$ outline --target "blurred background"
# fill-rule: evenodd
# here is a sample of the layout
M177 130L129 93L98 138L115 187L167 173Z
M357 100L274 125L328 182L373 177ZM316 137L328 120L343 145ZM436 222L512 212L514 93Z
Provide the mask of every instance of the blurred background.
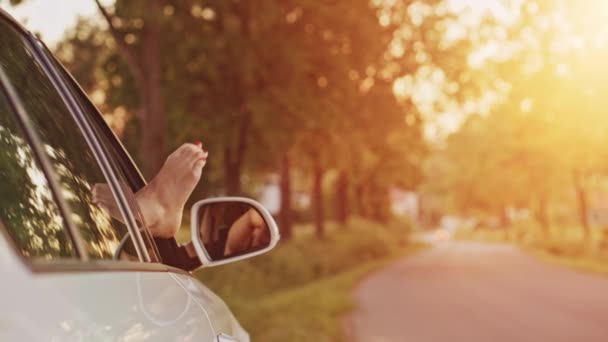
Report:
M269 255L217 269L200 271L197 275L229 303L246 328L259 340L336 340L343 337L338 318L353 307L347 293L357 278L389 259L424 248L410 233L432 230L438 239L465 238L505 241L524 245L552 256L600 267L608 257L608 121L605 114L608 49L608 2L597 0L565 1L553 0L258 0L179 0L73 0L67 1L11 0L7 10L42 37L85 89L148 178L157 172L168 154L184 142L202 141L211 156L191 201L218 195L243 195L259 199L278 218L283 244Z

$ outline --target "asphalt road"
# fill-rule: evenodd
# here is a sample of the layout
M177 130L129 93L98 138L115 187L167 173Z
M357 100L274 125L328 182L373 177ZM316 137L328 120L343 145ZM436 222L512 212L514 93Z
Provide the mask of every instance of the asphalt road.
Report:
M346 328L354 341L379 342L405 341L424 342L462 341L471 342L489 342L516 341L551 342L608 341L608 278L581 273L542 262L512 247L499 245L486 245L463 242L449 242L411 258L406 258L370 276L355 289L354 294L359 309L345 320Z

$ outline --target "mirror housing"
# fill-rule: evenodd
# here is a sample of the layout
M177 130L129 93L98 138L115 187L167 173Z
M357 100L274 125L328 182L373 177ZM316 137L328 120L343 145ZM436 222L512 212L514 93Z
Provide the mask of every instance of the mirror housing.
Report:
M280 239L279 231L275 221L267 209L255 200L241 197L219 197L196 202L191 208L191 225L192 243L203 267L216 266L245 259L265 253L274 248Z

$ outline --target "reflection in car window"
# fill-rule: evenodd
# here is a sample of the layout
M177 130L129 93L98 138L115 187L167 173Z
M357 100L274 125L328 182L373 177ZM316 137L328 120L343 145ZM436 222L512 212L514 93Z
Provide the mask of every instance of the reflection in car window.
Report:
M0 180L0 220L22 254L28 257L44 259L77 257L71 240L64 227L62 217L56 205L44 174L38 166L19 126L4 97L0 97Z
M94 259L111 259L122 238L129 233L120 216L115 219L93 202L92 188L95 184L107 182L83 136L59 94L45 74L20 35L7 24L0 20L0 63L16 90L28 115L41 139L45 149L58 177L62 193L71 209L73 222L80 230L90 257Z

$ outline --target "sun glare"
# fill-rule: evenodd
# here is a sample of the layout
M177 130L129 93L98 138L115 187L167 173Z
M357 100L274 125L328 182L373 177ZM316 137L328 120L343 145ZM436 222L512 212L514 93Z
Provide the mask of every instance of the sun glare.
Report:
M472 20L474 22L479 20L482 16L489 15L497 19L498 21L506 24L511 23L515 20L515 15L511 9L506 5L513 6L518 6L522 0L503 1L499 0L447 0L448 5L451 10L456 13L465 14L468 20Z
M49 1L47 0L28 0L17 6L3 6L3 8L33 32L39 33L49 46L53 46L59 42L63 36L66 30L76 24L78 16L91 17L97 16L97 9L94 1L74 0ZM107 0L101 2L107 4Z

